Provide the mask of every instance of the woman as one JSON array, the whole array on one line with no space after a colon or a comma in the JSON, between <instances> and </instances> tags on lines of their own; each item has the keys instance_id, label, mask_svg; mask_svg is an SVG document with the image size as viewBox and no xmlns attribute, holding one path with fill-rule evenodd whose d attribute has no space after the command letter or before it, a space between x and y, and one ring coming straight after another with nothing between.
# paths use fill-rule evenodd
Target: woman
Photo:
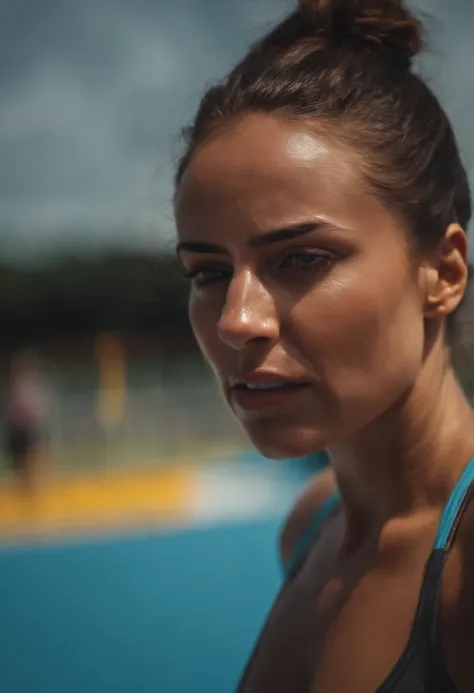
<instances>
[{"instance_id":1,"label":"woman","mask_svg":"<svg viewBox=\"0 0 474 693\"><path fill-rule=\"evenodd\" d=\"M5 420L6 448L13 469L26 490L34 490L39 482L45 477L49 464L46 459L47 455L48 430L51 416L51 398L39 358L34 352L27 350L19 353L12 359Z\"/></svg>"},{"instance_id":2,"label":"woman","mask_svg":"<svg viewBox=\"0 0 474 693\"><path fill-rule=\"evenodd\" d=\"M191 281L190 317L199 345L213 369L226 400L257 448L273 458L298 457L326 448L331 456L331 470L314 482L289 516L282 537L282 552L288 574L238 690L278 693L469 692L474 691L474 504L468 503L474 472L474 415L453 370L451 352L457 316L468 282L466 229L472 212L468 183L449 121L436 98L410 65L422 44L420 24L400 0L302 0L299 7L256 45L228 77L206 93L188 135L188 147L177 174L176 207L180 260Z\"/></svg>"}]
</instances>

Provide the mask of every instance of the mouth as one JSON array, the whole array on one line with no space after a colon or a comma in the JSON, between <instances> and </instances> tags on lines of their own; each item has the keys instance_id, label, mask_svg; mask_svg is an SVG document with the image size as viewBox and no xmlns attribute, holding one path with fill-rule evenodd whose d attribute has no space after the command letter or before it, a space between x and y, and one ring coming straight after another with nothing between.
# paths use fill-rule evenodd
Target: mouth
<instances>
[{"instance_id":1,"label":"mouth","mask_svg":"<svg viewBox=\"0 0 474 693\"><path fill-rule=\"evenodd\" d=\"M299 380L290 380L273 377L259 377L253 379L234 381L231 387L231 396L236 405L241 409L249 411L260 411L265 409L278 408L284 406L288 406L295 396L310 385L308 382Z\"/></svg>"}]
</instances>

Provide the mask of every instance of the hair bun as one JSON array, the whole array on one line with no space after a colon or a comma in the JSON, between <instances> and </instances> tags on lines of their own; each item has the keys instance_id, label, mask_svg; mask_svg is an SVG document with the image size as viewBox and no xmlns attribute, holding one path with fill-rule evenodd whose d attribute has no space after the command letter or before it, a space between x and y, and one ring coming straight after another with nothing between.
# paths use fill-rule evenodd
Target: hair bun
<instances>
[{"instance_id":1,"label":"hair bun","mask_svg":"<svg viewBox=\"0 0 474 693\"><path fill-rule=\"evenodd\" d=\"M422 24L410 11L402 0L299 0L299 14L306 21L310 21L319 35L323 34L328 41L335 44L350 40L360 40L380 45L389 50L402 61L410 65L412 58L422 49Z\"/></svg>"}]
</instances>

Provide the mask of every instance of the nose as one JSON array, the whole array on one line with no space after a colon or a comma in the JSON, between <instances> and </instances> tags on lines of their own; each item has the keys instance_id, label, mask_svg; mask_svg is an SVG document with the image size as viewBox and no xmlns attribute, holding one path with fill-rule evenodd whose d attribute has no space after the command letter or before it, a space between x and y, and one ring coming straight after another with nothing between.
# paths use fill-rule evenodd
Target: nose
<instances>
[{"instance_id":1,"label":"nose","mask_svg":"<svg viewBox=\"0 0 474 693\"><path fill-rule=\"evenodd\" d=\"M279 336L279 321L274 298L256 275L248 270L239 274L235 274L229 284L225 304L218 325L218 333L222 342L235 349L240 350L246 347L249 343L257 340L276 341Z\"/></svg>"}]
</instances>

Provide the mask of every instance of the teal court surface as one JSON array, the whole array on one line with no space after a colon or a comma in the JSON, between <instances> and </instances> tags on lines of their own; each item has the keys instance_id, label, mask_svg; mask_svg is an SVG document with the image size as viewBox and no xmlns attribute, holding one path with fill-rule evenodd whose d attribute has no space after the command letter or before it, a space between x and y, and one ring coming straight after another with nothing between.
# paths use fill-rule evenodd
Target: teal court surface
<instances>
[{"instance_id":1,"label":"teal court surface","mask_svg":"<svg viewBox=\"0 0 474 693\"><path fill-rule=\"evenodd\" d=\"M211 693L232 693L281 579L277 553L277 538L283 515L300 489L305 473L281 467L277 475L257 466L252 472L245 461L228 465L219 478L208 477L202 496L203 518L197 513L186 525L61 538L4 545L0 552L0 690L5 693L181 693L192 691ZM238 495L242 497L243 509L239 511Z\"/></svg>"}]
</instances>

